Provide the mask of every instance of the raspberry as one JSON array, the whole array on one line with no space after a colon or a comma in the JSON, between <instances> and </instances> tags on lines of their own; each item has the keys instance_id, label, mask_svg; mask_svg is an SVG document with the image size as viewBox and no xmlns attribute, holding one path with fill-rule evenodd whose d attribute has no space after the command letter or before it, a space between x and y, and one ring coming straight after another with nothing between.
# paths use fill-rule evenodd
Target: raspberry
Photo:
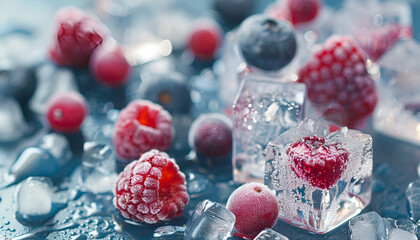
<instances>
[{"instance_id":1,"label":"raspberry","mask_svg":"<svg viewBox=\"0 0 420 240\"><path fill-rule=\"evenodd\" d=\"M197 59L204 60L210 60L214 59L217 50L221 44L222 38L222 32L219 26L212 22L200 22L193 29L188 41L188 49L194 54Z\"/></svg>"},{"instance_id":2,"label":"raspberry","mask_svg":"<svg viewBox=\"0 0 420 240\"><path fill-rule=\"evenodd\" d=\"M105 85L112 87L120 87L126 83L130 75L131 71L131 67L126 60L120 47L116 43L112 42L97 47L93 52L90 61L90 67L95 78L100 82Z\"/></svg>"},{"instance_id":3,"label":"raspberry","mask_svg":"<svg viewBox=\"0 0 420 240\"><path fill-rule=\"evenodd\" d=\"M170 147L174 133L171 115L159 105L146 100L133 100L127 107L123 109L114 127L114 133L113 142L117 155L120 159L129 161L138 158L143 153L152 149L156 149L164 151Z\"/></svg>"},{"instance_id":4,"label":"raspberry","mask_svg":"<svg viewBox=\"0 0 420 240\"><path fill-rule=\"evenodd\" d=\"M232 148L232 123L230 119L225 116L221 114L203 114L193 122L189 132L189 143L190 147L196 150L200 154L204 156L214 158L221 157L225 156L231 152Z\"/></svg>"},{"instance_id":5,"label":"raspberry","mask_svg":"<svg viewBox=\"0 0 420 240\"><path fill-rule=\"evenodd\" d=\"M49 99L46 116L48 124L54 131L68 133L77 131L82 123L87 114L87 104L85 98L77 92L68 92L64 93L58 93L54 95Z\"/></svg>"},{"instance_id":6,"label":"raspberry","mask_svg":"<svg viewBox=\"0 0 420 240\"><path fill-rule=\"evenodd\" d=\"M57 28L56 33L57 40L50 49L50 58L59 65L71 67L88 67L90 57L94 49L102 43L106 35L105 32L105 27L95 19L89 16L80 10L72 7L67 7L59 10L56 15Z\"/></svg>"},{"instance_id":7,"label":"raspberry","mask_svg":"<svg viewBox=\"0 0 420 240\"><path fill-rule=\"evenodd\" d=\"M390 48L402 37L410 38L412 34L411 29L397 24L390 24L385 26L377 27L372 31L363 31L363 33L355 35L355 38L360 46L372 60L376 61Z\"/></svg>"},{"instance_id":8,"label":"raspberry","mask_svg":"<svg viewBox=\"0 0 420 240\"><path fill-rule=\"evenodd\" d=\"M279 211L278 207L278 203L275 196L268 187L260 183L255 183L251 182L245 184L233 191L228 200L226 207L235 215L236 219L234 227L237 232L237 235L248 238L253 238L266 228L272 228L275 224L277 220Z\"/></svg>"},{"instance_id":9,"label":"raspberry","mask_svg":"<svg viewBox=\"0 0 420 240\"><path fill-rule=\"evenodd\" d=\"M324 137L309 136L301 139L297 142L291 144L286 152L289 157L290 166L293 172L300 178L314 186L321 189L331 189L338 181L346 168L346 164L348 160L349 153L346 149L338 147L336 143L326 145Z\"/></svg>"},{"instance_id":10,"label":"raspberry","mask_svg":"<svg viewBox=\"0 0 420 240\"><path fill-rule=\"evenodd\" d=\"M136 221L150 223L156 223L159 221L164 221L180 215L189 201L189 197L187 191L185 177L183 173L179 171L179 168L174 159L170 158L166 153L156 150L152 150L143 154L139 159L128 164L120 174L116 183L114 201L114 205L124 217Z\"/></svg>"},{"instance_id":11,"label":"raspberry","mask_svg":"<svg viewBox=\"0 0 420 240\"><path fill-rule=\"evenodd\" d=\"M316 19L319 14L322 7L322 3L318 0L287 0L279 4L274 4L268 7L266 11L271 16L277 19L283 19L288 21L292 23L295 27L299 25L304 23L308 23Z\"/></svg>"},{"instance_id":12,"label":"raspberry","mask_svg":"<svg viewBox=\"0 0 420 240\"><path fill-rule=\"evenodd\" d=\"M346 36L341 37L333 36L326 40L326 43L315 52L310 60L300 69L298 82L307 84L308 97L318 111L328 119L340 125L344 125L353 128L361 127L374 110L377 102L377 94L374 81L369 78L365 65L364 57L352 37Z\"/></svg>"}]
</instances>

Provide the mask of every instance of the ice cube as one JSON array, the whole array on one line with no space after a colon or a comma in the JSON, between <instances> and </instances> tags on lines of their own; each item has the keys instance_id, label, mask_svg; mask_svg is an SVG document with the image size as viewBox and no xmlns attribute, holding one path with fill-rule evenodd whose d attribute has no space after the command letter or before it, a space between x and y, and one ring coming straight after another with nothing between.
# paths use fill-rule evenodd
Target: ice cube
<instances>
[{"instance_id":1,"label":"ice cube","mask_svg":"<svg viewBox=\"0 0 420 240\"><path fill-rule=\"evenodd\" d=\"M325 122L318 120L306 119L270 142L265 150L265 156L266 162L264 183L271 189L275 191L279 203L279 218L294 225L319 233L325 233L337 227L360 212L370 202L371 194L372 154L372 139L369 135L343 127L339 131L329 132L329 125ZM335 170L325 172L321 171L326 166ZM332 161L321 161L324 157L335 160Z\"/></svg>"},{"instance_id":2,"label":"ice cube","mask_svg":"<svg viewBox=\"0 0 420 240\"><path fill-rule=\"evenodd\" d=\"M212 202L208 200L204 200L204 201L198 204L192 215L189 219L186 225L185 234L184 240L206 239L209 240L214 240L227 239L232 231L235 221L235 217L232 212L231 212L222 205L218 203Z\"/></svg>"},{"instance_id":3,"label":"ice cube","mask_svg":"<svg viewBox=\"0 0 420 240\"><path fill-rule=\"evenodd\" d=\"M233 155L234 177L235 182L244 182L255 181L262 182L264 177L264 159L263 152L268 142L278 136L304 118L304 111L306 92L305 84L281 82L281 79L273 79L268 77L252 75L247 75L242 83L238 94L236 98L233 111L234 121L233 142Z\"/></svg>"},{"instance_id":4,"label":"ice cube","mask_svg":"<svg viewBox=\"0 0 420 240\"><path fill-rule=\"evenodd\" d=\"M118 176L113 170L112 163L113 153L112 149L109 145L101 143L95 142L86 142L84 145L84 151L82 160L82 164L79 182L85 190L89 191L96 194L108 193L113 191Z\"/></svg>"},{"instance_id":5,"label":"ice cube","mask_svg":"<svg viewBox=\"0 0 420 240\"><path fill-rule=\"evenodd\" d=\"M417 179L409 184L407 188L405 193L409 203L409 209L410 217L414 222L418 222L420 219L420 179Z\"/></svg>"},{"instance_id":6,"label":"ice cube","mask_svg":"<svg viewBox=\"0 0 420 240\"><path fill-rule=\"evenodd\" d=\"M255 240L289 240L287 237L271 229L265 229L257 235L254 239Z\"/></svg>"},{"instance_id":7,"label":"ice cube","mask_svg":"<svg viewBox=\"0 0 420 240\"><path fill-rule=\"evenodd\" d=\"M18 191L17 197L18 211L21 215L26 216L30 216L45 215L50 213L52 208L52 184L50 179L42 177L31 177L22 182Z\"/></svg>"},{"instance_id":8,"label":"ice cube","mask_svg":"<svg viewBox=\"0 0 420 240\"><path fill-rule=\"evenodd\" d=\"M57 93L62 92L74 91L78 92L78 87L75 78L74 74L68 69L64 68L60 68L51 63L45 64L39 67L37 71L37 75L38 79L36 91L35 92L29 103L30 108L37 113L42 115L46 112L47 108L47 104L46 104L51 96Z\"/></svg>"},{"instance_id":9,"label":"ice cube","mask_svg":"<svg viewBox=\"0 0 420 240\"><path fill-rule=\"evenodd\" d=\"M13 141L18 139L22 137L26 131L28 127L26 123L20 106L18 102L14 99L1 94L0 95L0 142L5 141Z\"/></svg>"},{"instance_id":10,"label":"ice cube","mask_svg":"<svg viewBox=\"0 0 420 240\"><path fill-rule=\"evenodd\" d=\"M378 85L381 97L374 115L373 124L375 130L382 133L393 137L411 142L418 145L420 144L420 128L417 127L420 122L419 114L420 98L420 87L416 77L420 72L416 66L417 60L420 56L420 44L412 40L405 40L399 42L379 60L380 72L380 81Z\"/></svg>"},{"instance_id":11,"label":"ice cube","mask_svg":"<svg viewBox=\"0 0 420 240\"><path fill-rule=\"evenodd\" d=\"M349 222L349 226L350 236L351 240L383 240L381 239L394 240L405 239L409 240L413 239L417 239L415 233L417 228L414 223L408 220L396 220L388 218L383 218L376 212L372 211L353 218Z\"/></svg>"}]
</instances>

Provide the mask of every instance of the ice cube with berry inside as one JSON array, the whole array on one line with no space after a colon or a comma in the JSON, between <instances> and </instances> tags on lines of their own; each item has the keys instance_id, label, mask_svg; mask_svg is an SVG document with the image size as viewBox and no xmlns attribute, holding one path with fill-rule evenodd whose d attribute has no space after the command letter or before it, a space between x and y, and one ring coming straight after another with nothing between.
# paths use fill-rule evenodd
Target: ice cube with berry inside
<instances>
[{"instance_id":1,"label":"ice cube with berry inside","mask_svg":"<svg viewBox=\"0 0 420 240\"><path fill-rule=\"evenodd\" d=\"M304 84L283 82L279 79L251 74L246 76L242 83L233 108L234 127L233 134L233 164L234 178L235 182L263 182L264 176L264 164L265 162L263 154L265 148L269 141L278 136L304 118L304 109L306 94L306 89Z\"/></svg>"},{"instance_id":2,"label":"ice cube with berry inside","mask_svg":"<svg viewBox=\"0 0 420 240\"><path fill-rule=\"evenodd\" d=\"M276 192L276 196L279 203L279 218L284 221L296 226L318 233L324 233L329 232L359 213L369 204L371 197L372 163L373 150L371 136L356 130L348 129L347 127L337 128L327 122L319 120L306 119L270 142L264 151L266 161L264 182L268 187Z\"/></svg>"}]
</instances>

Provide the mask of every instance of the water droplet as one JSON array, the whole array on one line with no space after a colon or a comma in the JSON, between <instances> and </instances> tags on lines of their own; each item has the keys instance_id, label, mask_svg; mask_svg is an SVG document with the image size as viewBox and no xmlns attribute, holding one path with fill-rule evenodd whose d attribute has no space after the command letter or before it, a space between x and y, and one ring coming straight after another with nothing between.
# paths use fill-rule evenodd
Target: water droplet
<instances>
[{"instance_id":1,"label":"water droplet","mask_svg":"<svg viewBox=\"0 0 420 240\"><path fill-rule=\"evenodd\" d=\"M5 225L9 225L10 223L10 221L7 221L3 224Z\"/></svg>"}]
</instances>

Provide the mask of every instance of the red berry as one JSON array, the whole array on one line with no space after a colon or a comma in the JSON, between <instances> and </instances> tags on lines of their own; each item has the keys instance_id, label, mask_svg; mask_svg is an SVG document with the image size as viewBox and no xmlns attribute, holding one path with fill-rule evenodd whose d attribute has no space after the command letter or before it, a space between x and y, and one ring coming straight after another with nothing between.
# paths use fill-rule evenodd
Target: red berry
<instances>
[{"instance_id":1,"label":"red berry","mask_svg":"<svg viewBox=\"0 0 420 240\"><path fill-rule=\"evenodd\" d=\"M377 94L374 81L369 78L365 65L365 60L361 52L353 39L348 36L340 37L334 36L327 39L326 43L315 52L312 57L299 71L299 81L306 84L308 93L308 97L316 109L328 119L340 125L344 125L353 128L361 127L374 110L377 102Z\"/></svg>"},{"instance_id":2,"label":"red berry","mask_svg":"<svg viewBox=\"0 0 420 240\"><path fill-rule=\"evenodd\" d=\"M247 183L233 191L228 200L226 207L235 215L236 219L234 227L238 234L236 234L242 237L253 238L266 228L272 228L275 224L277 220L279 211L278 207L278 203L274 194L268 187L260 183Z\"/></svg>"},{"instance_id":3,"label":"red berry","mask_svg":"<svg viewBox=\"0 0 420 240\"><path fill-rule=\"evenodd\" d=\"M114 42L105 43L95 49L92 54L90 61L90 67L93 74L97 80L105 85L112 87L119 87L125 84L129 77L131 72L131 67L126 60L120 47Z\"/></svg>"},{"instance_id":4,"label":"red berry","mask_svg":"<svg viewBox=\"0 0 420 240\"><path fill-rule=\"evenodd\" d=\"M90 56L94 49L102 43L106 35L105 32L105 27L95 19L89 16L80 10L72 7L67 7L58 11L56 15L57 28L56 33L56 40L50 50L50 58L59 65L73 67L88 67Z\"/></svg>"},{"instance_id":5,"label":"red berry","mask_svg":"<svg viewBox=\"0 0 420 240\"><path fill-rule=\"evenodd\" d=\"M54 131L67 133L77 131L80 127L84 119L87 114L87 104L85 98L77 92L68 92L64 93L58 93L52 96L49 100L47 104L47 111L46 115L47 121L49 125Z\"/></svg>"},{"instance_id":6,"label":"red berry","mask_svg":"<svg viewBox=\"0 0 420 240\"><path fill-rule=\"evenodd\" d=\"M191 147L204 156L213 158L225 156L231 152L232 148L232 123L230 119L225 116L221 114L203 114L198 118L194 121L190 129L189 136L189 143Z\"/></svg>"},{"instance_id":7,"label":"red berry","mask_svg":"<svg viewBox=\"0 0 420 240\"><path fill-rule=\"evenodd\" d=\"M320 0L287 0L287 7L289 11L290 14L290 18L294 26L295 25L296 25L313 21L318 15L322 6Z\"/></svg>"},{"instance_id":8,"label":"red berry","mask_svg":"<svg viewBox=\"0 0 420 240\"><path fill-rule=\"evenodd\" d=\"M114 133L113 142L117 155L120 159L129 161L136 159L144 153L152 149L157 149L163 151L169 149L174 134L174 130L172 124L172 118L170 114L159 105L146 100L135 100L122 110L118 119L114 127Z\"/></svg>"},{"instance_id":9,"label":"red berry","mask_svg":"<svg viewBox=\"0 0 420 240\"><path fill-rule=\"evenodd\" d=\"M297 142L291 144L287 150L287 154L289 158L290 167L297 177L302 179L317 188L330 190L338 181L346 168L346 164L348 160L349 153L346 149L337 147L337 143L330 144L326 144L323 137L310 136L301 139Z\"/></svg>"},{"instance_id":10,"label":"red berry","mask_svg":"<svg viewBox=\"0 0 420 240\"><path fill-rule=\"evenodd\" d=\"M363 33L357 34L355 38L360 46L367 54L372 60L376 61L390 48L401 38L410 38L412 34L411 29L397 24L391 24L386 26L376 27L370 31L363 31Z\"/></svg>"},{"instance_id":11,"label":"red berry","mask_svg":"<svg viewBox=\"0 0 420 240\"><path fill-rule=\"evenodd\" d=\"M214 59L217 50L221 44L222 38L222 32L218 26L214 23L207 22L203 22L196 25L191 34L188 41L188 49L194 54L197 59L204 60L210 60Z\"/></svg>"},{"instance_id":12,"label":"red berry","mask_svg":"<svg viewBox=\"0 0 420 240\"><path fill-rule=\"evenodd\" d=\"M186 185L185 177L183 173L179 171L179 168L174 159L170 158L166 153L152 150L143 154L140 159L132 162L126 166L120 174L116 183L114 201L114 205L125 218L140 222L153 223L160 221L164 221L180 215L183 211L189 200Z\"/></svg>"}]
</instances>

